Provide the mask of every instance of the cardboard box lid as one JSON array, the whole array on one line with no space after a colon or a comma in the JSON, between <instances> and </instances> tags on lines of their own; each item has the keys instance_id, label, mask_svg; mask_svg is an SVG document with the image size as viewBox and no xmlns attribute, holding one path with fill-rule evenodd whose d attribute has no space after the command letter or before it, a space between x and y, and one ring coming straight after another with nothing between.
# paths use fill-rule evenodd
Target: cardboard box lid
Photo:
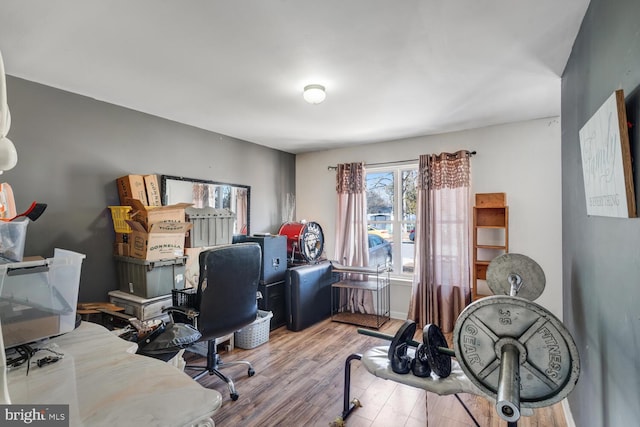
<instances>
[{"instance_id":1,"label":"cardboard box lid","mask_svg":"<svg viewBox=\"0 0 640 427\"><path fill-rule=\"evenodd\" d=\"M139 222L131 220L126 220L127 224L129 224L133 232L136 232L148 234L184 234L192 228L192 224L185 222L161 222L155 223L151 225L151 228L148 232L143 225Z\"/></svg>"},{"instance_id":2,"label":"cardboard box lid","mask_svg":"<svg viewBox=\"0 0 640 427\"><path fill-rule=\"evenodd\" d=\"M133 214L133 218L143 225L150 232L150 225L156 222L163 222L167 221L180 222L184 222L184 212L186 207L193 206L189 203L180 203L172 205L162 206L144 206L139 200L131 199L127 199L127 203L134 208L135 213Z\"/></svg>"}]
</instances>

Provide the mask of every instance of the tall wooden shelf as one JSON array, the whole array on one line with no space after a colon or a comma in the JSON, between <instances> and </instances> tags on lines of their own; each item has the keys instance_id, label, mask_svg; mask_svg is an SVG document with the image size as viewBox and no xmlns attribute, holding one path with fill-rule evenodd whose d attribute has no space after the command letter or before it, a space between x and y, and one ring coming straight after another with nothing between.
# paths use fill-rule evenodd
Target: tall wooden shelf
<instances>
[{"instance_id":1,"label":"tall wooden shelf","mask_svg":"<svg viewBox=\"0 0 640 427\"><path fill-rule=\"evenodd\" d=\"M472 301L488 296L489 288L481 285L486 281L486 273L490 262L496 257L509 252L509 211L506 202L506 193L477 193L475 197L475 205L473 209L473 245L472 292Z\"/></svg>"}]
</instances>

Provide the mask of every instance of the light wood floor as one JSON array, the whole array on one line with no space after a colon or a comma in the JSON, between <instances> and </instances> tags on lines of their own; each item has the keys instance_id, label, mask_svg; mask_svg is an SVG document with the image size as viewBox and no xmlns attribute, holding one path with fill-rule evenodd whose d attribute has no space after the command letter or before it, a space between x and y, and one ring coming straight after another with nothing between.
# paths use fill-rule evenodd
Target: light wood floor
<instances>
[{"instance_id":1,"label":"light wood floor","mask_svg":"<svg viewBox=\"0 0 640 427\"><path fill-rule=\"evenodd\" d=\"M362 353L373 346L388 345L387 341L357 333L357 326L326 320L302 331L292 332L283 327L271 332L268 342L252 350L235 349L230 352L220 352L223 360L250 360L256 371L256 376L248 377L245 366L230 366L222 370L233 378L240 397L235 402L230 399L226 384L216 377L208 376L201 379L199 383L222 392L223 406L213 417L217 427L238 426L246 427L289 426L328 426L335 422L343 411L343 396L345 360L351 353ZM351 398L358 398L363 406L353 411L346 421L346 427L416 427L420 426L457 427L474 426L474 423L454 396L441 396L419 389L375 377L366 370L358 360L351 362ZM490 402L483 398L467 394L459 394L482 427L506 426L507 422L499 418ZM565 427L566 423L560 403L550 407L535 409L533 417L522 417L517 424L522 427ZM391 319L379 331L392 335L404 322ZM204 363L204 359L191 353L184 353L188 363Z\"/></svg>"}]
</instances>

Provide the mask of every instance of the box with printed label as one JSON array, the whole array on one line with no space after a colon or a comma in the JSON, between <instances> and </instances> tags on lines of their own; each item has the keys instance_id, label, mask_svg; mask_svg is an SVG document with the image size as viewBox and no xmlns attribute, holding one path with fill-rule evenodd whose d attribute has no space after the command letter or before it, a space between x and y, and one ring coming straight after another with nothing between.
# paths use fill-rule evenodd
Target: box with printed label
<instances>
[{"instance_id":1,"label":"box with printed label","mask_svg":"<svg viewBox=\"0 0 640 427\"><path fill-rule=\"evenodd\" d=\"M158 181L157 175L152 174L143 176L146 189L146 193L149 206L162 206L161 197L160 187Z\"/></svg>"},{"instance_id":2,"label":"box with printed label","mask_svg":"<svg viewBox=\"0 0 640 427\"><path fill-rule=\"evenodd\" d=\"M151 261L174 258L184 255L185 234L191 229L191 224L182 222L163 222L152 224L148 232L140 223L133 221L127 221L132 229L129 239L129 256L135 258Z\"/></svg>"},{"instance_id":3,"label":"box with printed label","mask_svg":"<svg viewBox=\"0 0 640 427\"><path fill-rule=\"evenodd\" d=\"M119 197L122 205L127 205L127 199L133 199L138 200L144 206L148 204L147 200L145 183L142 175L127 175L116 179Z\"/></svg>"},{"instance_id":4,"label":"box with printed label","mask_svg":"<svg viewBox=\"0 0 640 427\"><path fill-rule=\"evenodd\" d=\"M149 232L151 226L156 223L167 222L176 222L181 223L185 222L185 208L192 205L188 203L182 203L165 206L145 206L141 204L139 200L128 199L128 205L133 206L133 212L132 218L136 221L142 224L145 229Z\"/></svg>"}]
</instances>

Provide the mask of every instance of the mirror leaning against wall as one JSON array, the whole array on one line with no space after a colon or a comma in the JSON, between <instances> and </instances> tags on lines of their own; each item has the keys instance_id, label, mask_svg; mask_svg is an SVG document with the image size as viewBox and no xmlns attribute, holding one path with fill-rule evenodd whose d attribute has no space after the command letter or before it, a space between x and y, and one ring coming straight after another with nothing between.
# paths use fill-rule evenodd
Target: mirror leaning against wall
<instances>
[{"instance_id":1,"label":"mirror leaning against wall","mask_svg":"<svg viewBox=\"0 0 640 427\"><path fill-rule=\"evenodd\" d=\"M200 179L166 175L161 175L162 201L163 205L170 205L180 203L192 203L194 207L199 208L211 207L217 209L228 209L235 214L233 234L250 234L250 186L213 181Z\"/></svg>"}]
</instances>

